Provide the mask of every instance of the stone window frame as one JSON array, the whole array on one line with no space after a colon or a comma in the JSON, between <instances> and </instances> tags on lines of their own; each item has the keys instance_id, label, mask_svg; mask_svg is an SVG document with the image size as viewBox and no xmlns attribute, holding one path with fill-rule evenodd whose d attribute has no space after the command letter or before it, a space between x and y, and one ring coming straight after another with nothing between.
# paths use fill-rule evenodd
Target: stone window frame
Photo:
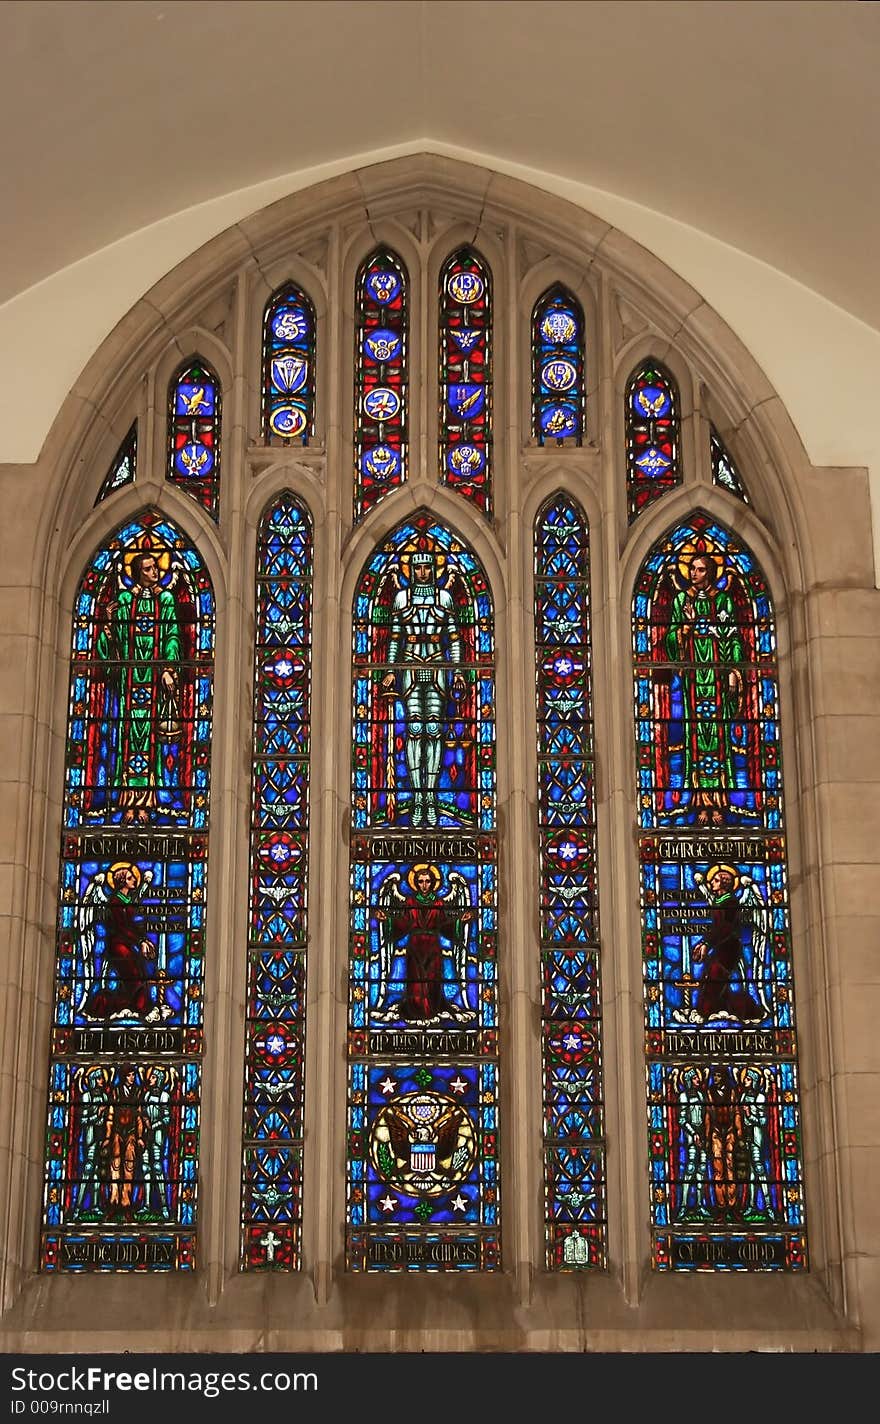
<instances>
[{"instance_id":1,"label":"stone window frame","mask_svg":"<svg viewBox=\"0 0 880 1424\"><path fill-rule=\"evenodd\" d=\"M36 1276L71 607L80 574L93 550L126 518L153 503L198 544L216 588L217 632L198 1272L194 1280L162 1277L167 1323L126 1332L142 1348L179 1348L174 1322L188 1312L193 1348L221 1348L242 1311L245 1331L272 1328L278 1348L386 1347L392 1337L417 1348L471 1349L472 1326L444 1316L436 1278L345 1275L344 1236L350 699L348 658L353 590L370 551L391 528L426 505L465 538L484 564L495 601L499 719L502 1272L455 1282L463 1302L487 1304L493 1348L580 1348L587 1320L592 1349L630 1348L688 1325L690 1348L707 1348L719 1328L729 1348L755 1348L799 1333L805 1348L843 1348L854 1327L846 1308L848 1260L837 1210L836 1128L829 1087L833 1046L820 1016L822 872L806 849L816 845L817 797L798 782L812 728L803 658L809 629L802 596L815 566L814 535L798 483L813 469L775 391L735 335L684 280L624 235L564 200L476 167L421 155L348 174L283 200L228 229L162 279L97 350L59 413L41 458L49 490L35 562L41 629L29 686L37 716L28 852L14 994L16 1100L12 1109L4 1300L36 1340L54 1338L73 1288L88 1295L89 1336L66 1324L67 1340L112 1342L118 1313L157 1279L119 1276L72 1280ZM799 1009L805 1170L811 1271L802 1277L754 1276L731 1292L728 1279L661 1277L651 1273L629 611L636 571L659 534L700 506L735 529L765 569L776 610L788 815L795 975ZM302 1273L269 1279L239 1275L240 1102L243 1046L249 807L253 587L257 529L264 510L286 488L306 503L315 529L310 923ZM544 1272L539 1015L532 550L535 515L556 489L574 494L590 519L608 1192L608 1273L571 1276ZM472 241L494 271L495 504L492 521L442 484L436 468L438 272L449 253ZM410 456L407 482L352 525L353 290L363 256L387 241L410 270ZM538 296L557 281L577 294L585 316L587 419L583 446L539 447L531 434L531 315ZM261 436L262 318L267 300L287 280L306 291L317 313L315 434L308 447L269 445ZM166 394L171 373L196 349L214 366L223 389L223 483L219 526L165 480ZM682 483L627 525L623 399L630 372L647 355L664 362L679 382ZM136 483L91 508L102 473L135 417L142 442ZM710 420L749 479L751 507L711 483ZM368 1325L372 1299L387 1302L385 1324ZM366 1324L350 1325L352 1301L363 1307Z\"/></svg>"}]
</instances>

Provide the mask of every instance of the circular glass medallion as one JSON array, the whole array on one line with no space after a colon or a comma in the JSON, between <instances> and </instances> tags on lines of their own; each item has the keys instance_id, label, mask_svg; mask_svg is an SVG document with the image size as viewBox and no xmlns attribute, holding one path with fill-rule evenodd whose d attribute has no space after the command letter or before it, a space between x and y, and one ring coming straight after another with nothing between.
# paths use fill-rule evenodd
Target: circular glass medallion
<instances>
[{"instance_id":1,"label":"circular glass medallion","mask_svg":"<svg viewBox=\"0 0 880 1424\"><path fill-rule=\"evenodd\" d=\"M375 329L364 337L364 348L367 355L375 361L380 363L392 361L397 357L401 349L401 340L397 333L389 329Z\"/></svg>"},{"instance_id":2,"label":"circular glass medallion","mask_svg":"<svg viewBox=\"0 0 880 1424\"><path fill-rule=\"evenodd\" d=\"M361 467L363 474L375 481L387 480L394 477L399 471L401 467L401 455L389 445L382 443L365 451L361 458Z\"/></svg>"},{"instance_id":3,"label":"circular glass medallion","mask_svg":"<svg viewBox=\"0 0 880 1424\"><path fill-rule=\"evenodd\" d=\"M448 471L462 478L470 478L481 472L485 468L486 460L484 451L472 444L464 443L453 447L447 454L447 467Z\"/></svg>"},{"instance_id":4,"label":"circular glass medallion","mask_svg":"<svg viewBox=\"0 0 880 1424\"><path fill-rule=\"evenodd\" d=\"M283 405L272 410L269 421L271 430L280 437L291 438L300 434L306 429L307 423L306 413L301 407L293 405Z\"/></svg>"},{"instance_id":5,"label":"circular glass medallion","mask_svg":"<svg viewBox=\"0 0 880 1424\"><path fill-rule=\"evenodd\" d=\"M385 422L395 419L401 408L400 398L396 392L390 388L384 387L376 387L365 394L363 401L363 408L368 417L376 421Z\"/></svg>"},{"instance_id":6,"label":"circular glass medallion","mask_svg":"<svg viewBox=\"0 0 880 1424\"><path fill-rule=\"evenodd\" d=\"M477 274L472 272L463 271L451 274L447 280L447 290L450 296L457 302L463 305L469 305L475 303L483 296L485 285L483 278Z\"/></svg>"},{"instance_id":7,"label":"circular glass medallion","mask_svg":"<svg viewBox=\"0 0 880 1424\"><path fill-rule=\"evenodd\" d=\"M561 404L545 407L541 413L540 422L542 434L547 438L563 439L568 436L575 435L579 432L579 423L578 414L574 407L567 405Z\"/></svg>"},{"instance_id":8,"label":"circular glass medallion","mask_svg":"<svg viewBox=\"0 0 880 1424\"><path fill-rule=\"evenodd\" d=\"M574 340L577 334L577 325L573 312L567 309L555 309L546 314L541 323L541 335L547 341L556 345L566 344Z\"/></svg>"},{"instance_id":9,"label":"circular glass medallion","mask_svg":"<svg viewBox=\"0 0 880 1424\"><path fill-rule=\"evenodd\" d=\"M308 336L309 326L305 312L298 306L281 308L272 318L272 332L277 341L287 344L301 342Z\"/></svg>"},{"instance_id":10,"label":"circular glass medallion","mask_svg":"<svg viewBox=\"0 0 880 1424\"><path fill-rule=\"evenodd\" d=\"M541 370L541 379L544 385L551 390L562 393L571 389L577 381L577 368L571 361L559 358L545 362Z\"/></svg>"},{"instance_id":11,"label":"circular glass medallion","mask_svg":"<svg viewBox=\"0 0 880 1424\"><path fill-rule=\"evenodd\" d=\"M381 305L386 305L394 300L400 290L401 282L396 272L389 268L376 268L368 273L365 284L368 295L376 302Z\"/></svg>"},{"instance_id":12,"label":"circular glass medallion","mask_svg":"<svg viewBox=\"0 0 880 1424\"><path fill-rule=\"evenodd\" d=\"M204 478L208 475L213 467L214 459L213 451L204 443L197 441L192 441L185 444L177 450L174 459L174 467L182 477L199 479Z\"/></svg>"}]
</instances>

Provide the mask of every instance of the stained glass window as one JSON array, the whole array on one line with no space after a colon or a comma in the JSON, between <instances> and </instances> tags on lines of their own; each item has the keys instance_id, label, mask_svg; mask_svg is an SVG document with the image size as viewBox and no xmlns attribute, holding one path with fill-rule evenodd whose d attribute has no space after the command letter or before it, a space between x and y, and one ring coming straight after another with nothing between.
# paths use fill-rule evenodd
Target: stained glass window
<instances>
[{"instance_id":1,"label":"stained glass window","mask_svg":"<svg viewBox=\"0 0 880 1424\"><path fill-rule=\"evenodd\" d=\"M169 390L167 478L199 503L216 520L219 514L221 403L221 389L218 379L209 366L198 357L194 357L183 364L171 381Z\"/></svg>"},{"instance_id":2,"label":"stained glass window","mask_svg":"<svg viewBox=\"0 0 880 1424\"><path fill-rule=\"evenodd\" d=\"M400 257L384 246L373 253L359 267L356 284L354 427L355 489L355 520L359 519L390 491L404 482L407 476L408 440L408 276Z\"/></svg>"},{"instance_id":3,"label":"stained glass window","mask_svg":"<svg viewBox=\"0 0 880 1424\"><path fill-rule=\"evenodd\" d=\"M654 545L638 576L634 602L635 708L639 795L639 836L650 1144L653 1259L656 1268L678 1270L798 1270L806 1264L799 1104L780 746L779 704L774 616L764 577L750 553L730 532L701 512Z\"/></svg>"},{"instance_id":4,"label":"stained glass window","mask_svg":"<svg viewBox=\"0 0 880 1424\"><path fill-rule=\"evenodd\" d=\"M79 587L74 608L72 652L41 1259L44 1270L135 1271L190 1269L194 1265L198 1159L214 607L210 581L198 554L163 516L149 511L126 525L94 556Z\"/></svg>"},{"instance_id":5,"label":"stained glass window","mask_svg":"<svg viewBox=\"0 0 880 1424\"><path fill-rule=\"evenodd\" d=\"M309 298L290 282L273 295L265 310L263 336L263 432L267 441L275 437L286 444L295 440L307 446L314 429L315 369L315 313Z\"/></svg>"},{"instance_id":6,"label":"stained glass window","mask_svg":"<svg viewBox=\"0 0 880 1424\"><path fill-rule=\"evenodd\" d=\"M713 481L717 485L724 488L747 504L750 503L746 489L736 465L714 426L710 426L710 445Z\"/></svg>"},{"instance_id":7,"label":"stained glass window","mask_svg":"<svg viewBox=\"0 0 880 1424\"><path fill-rule=\"evenodd\" d=\"M681 482L679 443L679 401L676 385L671 375L656 362L649 360L638 367L631 377L626 389L625 406L627 461L627 484L629 523L633 521L643 509Z\"/></svg>"},{"instance_id":8,"label":"stained glass window","mask_svg":"<svg viewBox=\"0 0 880 1424\"><path fill-rule=\"evenodd\" d=\"M118 450L96 497L95 506L108 496L126 485L134 482L136 475L137 443L137 421L135 420Z\"/></svg>"},{"instance_id":9,"label":"stained glass window","mask_svg":"<svg viewBox=\"0 0 880 1424\"><path fill-rule=\"evenodd\" d=\"M264 517L258 534L249 926L242 1202L242 1268L299 1269L300 1257L308 857L311 620L312 610L312 526L307 512L290 492L281 495Z\"/></svg>"},{"instance_id":10,"label":"stained glass window","mask_svg":"<svg viewBox=\"0 0 880 1424\"><path fill-rule=\"evenodd\" d=\"M580 304L566 288L556 285L540 298L533 311L532 358L533 435L539 444L583 444L585 424L584 318Z\"/></svg>"},{"instance_id":11,"label":"stained glass window","mask_svg":"<svg viewBox=\"0 0 880 1424\"><path fill-rule=\"evenodd\" d=\"M354 609L353 766L349 1028L349 1124L347 1261L350 1270L430 1271L495 1269L499 1264L497 970L497 860L495 790L493 607L486 577L473 553L448 529L423 513L393 531L371 556L357 586Z\"/></svg>"},{"instance_id":12,"label":"stained glass window","mask_svg":"<svg viewBox=\"0 0 880 1424\"><path fill-rule=\"evenodd\" d=\"M600 982L591 665L589 535L586 517L576 501L560 493L539 511L535 534L535 616L538 759L538 803L545 1152L545 1229L547 1269L574 1269L605 1264L605 1194L602 1068L600 1045Z\"/></svg>"},{"instance_id":13,"label":"stained glass window","mask_svg":"<svg viewBox=\"0 0 880 1424\"><path fill-rule=\"evenodd\" d=\"M449 256L440 273L440 378L439 457L442 480L487 513L492 511L492 288L490 268L474 249L465 247Z\"/></svg>"}]
</instances>

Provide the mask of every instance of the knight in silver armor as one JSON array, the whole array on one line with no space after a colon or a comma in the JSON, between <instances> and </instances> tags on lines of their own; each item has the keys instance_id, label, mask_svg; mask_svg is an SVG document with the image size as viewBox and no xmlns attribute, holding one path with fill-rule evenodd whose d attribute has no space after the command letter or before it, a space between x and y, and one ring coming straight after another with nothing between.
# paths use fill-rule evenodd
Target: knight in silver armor
<instances>
[{"instance_id":1,"label":"knight in silver armor","mask_svg":"<svg viewBox=\"0 0 880 1424\"><path fill-rule=\"evenodd\" d=\"M400 696L406 713L405 752L409 779L413 797L412 825L436 826L438 811L437 785L441 768L443 731L449 698L463 697L466 680L461 670L462 646L450 592L437 586L435 554L422 548L411 556L412 582L396 594L392 607L388 659L391 669L382 677L381 692L389 698Z\"/></svg>"}]
</instances>

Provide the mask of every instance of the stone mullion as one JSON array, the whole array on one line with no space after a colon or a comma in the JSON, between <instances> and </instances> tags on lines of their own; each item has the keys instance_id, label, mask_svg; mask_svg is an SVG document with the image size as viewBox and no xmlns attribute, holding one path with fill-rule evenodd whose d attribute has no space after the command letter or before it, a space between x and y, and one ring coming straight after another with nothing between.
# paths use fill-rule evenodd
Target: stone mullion
<instances>
[{"instance_id":1,"label":"stone mullion","mask_svg":"<svg viewBox=\"0 0 880 1424\"><path fill-rule=\"evenodd\" d=\"M207 1269L208 1302L218 1301L225 1279L237 1272L239 1257L242 1077L244 1056L244 991L247 957L247 889L248 885L250 758L241 756L242 740L247 747L251 722L250 669L252 662L251 570L247 568L244 506L247 471L247 364L249 307L247 272L237 277L233 306L232 389L223 392L224 414L221 499L221 525L228 551L226 599L218 602L211 779L211 827L207 881L207 923L205 1045L202 1073L202 1136L198 1260Z\"/></svg>"},{"instance_id":2,"label":"stone mullion","mask_svg":"<svg viewBox=\"0 0 880 1424\"><path fill-rule=\"evenodd\" d=\"M495 618L499 689L505 689L505 706L498 709L498 769L499 807L508 807L499 857L507 879L500 898L500 982L509 1011L507 1032L502 1034L501 1077L504 1114L501 1120L502 1253L507 1270L515 1269L520 1300L528 1301L532 1275L544 1258L540 1237L540 1204L542 1199L540 1094L541 1066L535 1007L541 960L534 930L537 923L533 777L534 750L529 741L529 713L533 698L534 660L526 602L531 539L522 522L520 400L517 374L519 327L516 229L507 232L505 285L506 363L504 387L496 380L495 391L505 390L504 466L495 454L495 482L504 468L505 492L495 503L506 512L502 540L507 552L507 605L503 620ZM495 312L495 341L505 328ZM502 413L496 396L496 419Z\"/></svg>"},{"instance_id":3,"label":"stone mullion","mask_svg":"<svg viewBox=\"0 0 880 1424\"><path fill-rule=\"evenodd\" d=\"M592 569L592 589L604 592L604 601L594 600L594 686L603 704L604 752L600 741L597 764L605 767L604 785L597 786L603 802L597 805L605 953L602 958L608 1206L608 1253L610 1266L621 1270L625 1295L630 1304L638 1304L643 1264L647 1253L648 1185L645 1152L646 1085L644 1068L641 951L636 845L634 839L632 681L629 659L629 591L619 583L621 533L627 529L627 485L622 392L617 387L613 349L613 293L603 280L600 294L599 353L600 504L603 512L596 547L602 558Z\"/></svg>"},{"instance_id":4,"label":"stone mullion","mask_svg":"<svg viewBox=\"0 0 880 1424\"><path fill-rule=\"evenodd\" d=\"M311 1271L317 1303L326 1303L332 1284L333 1263L339 1254L344 1206L345 1047L348 968L347 902L347 858L342 839L342 812L347 798L347 761L340 749L349 746L349 638L340 602L343 532L349 516L352 494L351 448L344 440L343 402L352 391L351 352L346 353L344 336L351 329L343 314L351 309L351 298L341 290L341 246L338 229L333 228L328 242L327 342L325 410L326 414L325 516L321 522L313 509L314 525L309 883L307 892L309 929L306 968L306 1040L303 1187L302 1265Z\"/></svg>"}]
</instances>

